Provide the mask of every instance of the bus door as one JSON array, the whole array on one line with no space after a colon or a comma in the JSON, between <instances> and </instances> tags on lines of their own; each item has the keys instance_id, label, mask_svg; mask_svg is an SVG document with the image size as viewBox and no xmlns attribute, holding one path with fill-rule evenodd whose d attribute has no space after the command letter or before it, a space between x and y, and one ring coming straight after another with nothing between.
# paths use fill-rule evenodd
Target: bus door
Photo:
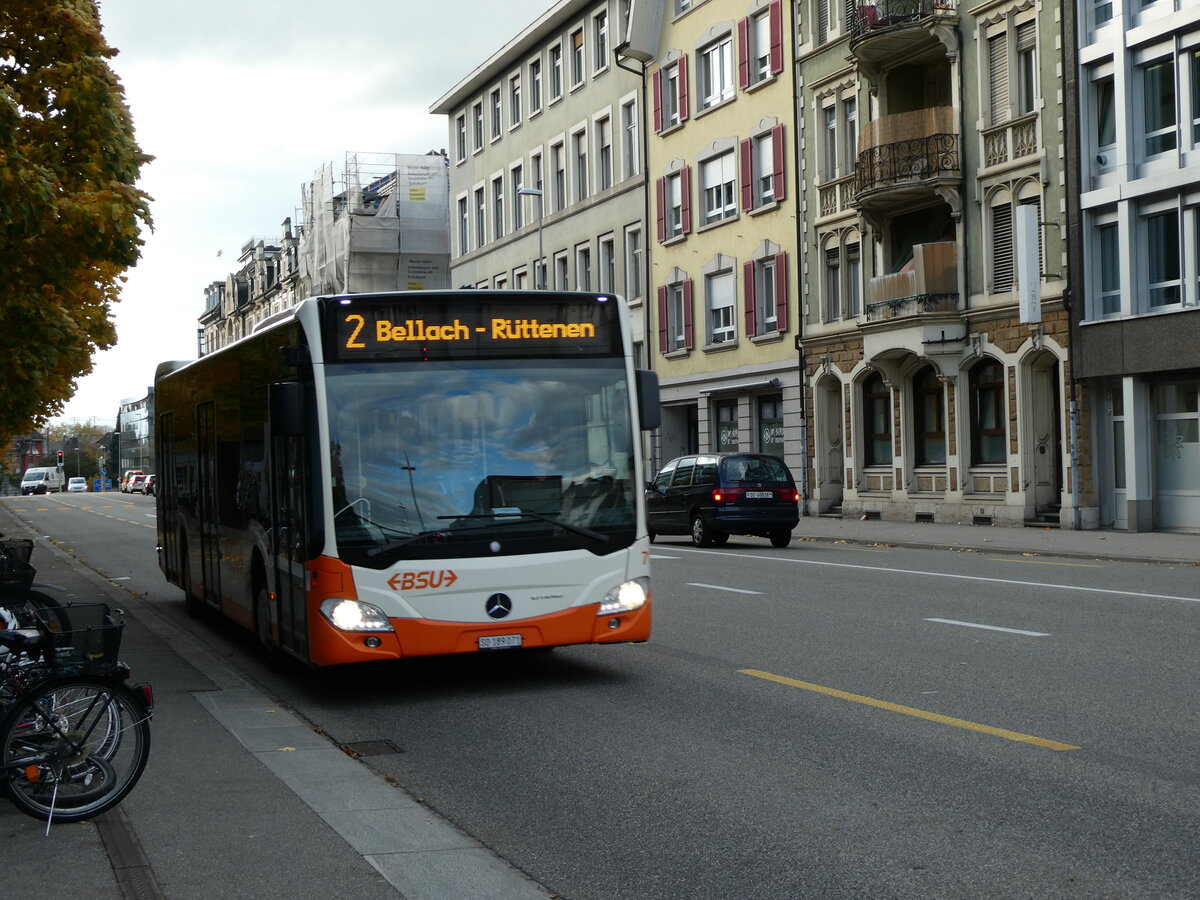
<instances>
[{"instance_id":1,"label":"bus door","mask_svg":"<svg viewBox=\"0 0 1200 900\"><path fill-rule=\"evenodd\" d=\"M309 515L306 502L312 471L307 450L308 438L303 430L303 385L299 383L271 384L271 442L272 528L279 635L281 644L307 658L306 562L309 555Z\"/></svg>"},{"instance_id":2,"label":"bus door","mask_svg":"<svg viewBox=\"0 0 1200 900\"><path fill-rule=\"evenodd\" d=\"M220 604L220 554L216 457L215 402L210 401L197 406L197 486L196 511L200 533L200 572L202 580L202 597L207 603Z\"/></svg>"},{"instance_id":3,"label":"bus door","mask_svg":"<svg viewBox=\"0 0 1200 900\"><path fill-rule=\"evenodd\" d=\"M173 413L167 412L160 415L157 430L157 456L159 470L162 474L155 486L155 494L157 510L157 526L162 555L161 564L165 575L173 579L178 578L181 568L177 513L178 493Z\"/></svg>"}]
</instances>

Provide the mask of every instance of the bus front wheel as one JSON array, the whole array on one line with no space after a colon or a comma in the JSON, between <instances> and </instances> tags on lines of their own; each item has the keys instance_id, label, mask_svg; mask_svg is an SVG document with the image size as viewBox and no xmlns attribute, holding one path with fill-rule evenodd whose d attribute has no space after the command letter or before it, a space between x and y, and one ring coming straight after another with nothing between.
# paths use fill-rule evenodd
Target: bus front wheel
<instances>
[{"instance_id":1,"label":"bus front wheel","mask_svg":"<svg viewBox=\"0 0 1200 900\"><path fill-rule=\"evenodd\" d=\"M287 659L286 655L277 644L272 633L270 602L270 596L264 584L256 589L254 608L256 632L259 642L263 649L268 666L273 671L279 671L283 669Z\"/></svg>"}]
</instances>

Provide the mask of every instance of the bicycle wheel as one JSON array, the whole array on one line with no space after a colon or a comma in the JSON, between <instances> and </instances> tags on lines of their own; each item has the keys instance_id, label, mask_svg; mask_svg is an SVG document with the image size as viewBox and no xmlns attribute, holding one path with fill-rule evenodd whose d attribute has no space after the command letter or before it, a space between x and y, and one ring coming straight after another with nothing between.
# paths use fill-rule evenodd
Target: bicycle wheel
<instances>
[{"instance_id":1,"label":"bicycle wheel","mask_svg":"<svg viewBox=\"0 0 1200 900\"><path fill-rule=\"evenodd\" d=\"M37 819L71 823L98 815L120 802L136 784L146 766L150 747L149 712L142 701L127 685L85 675L55 678L42 683L14 702L0 721L0 766L6 794L18 809Z\"/></svg>"}]
</instances>

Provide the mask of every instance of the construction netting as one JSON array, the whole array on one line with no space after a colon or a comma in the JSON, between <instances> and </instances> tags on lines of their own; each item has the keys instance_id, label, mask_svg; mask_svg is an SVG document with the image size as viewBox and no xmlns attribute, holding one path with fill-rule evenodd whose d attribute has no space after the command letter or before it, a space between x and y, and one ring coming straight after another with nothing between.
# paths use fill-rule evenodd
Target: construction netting
<instances>
[{"instance_id":1,"label":"construction netting","mask_svg":"<svg viewBox=\"0 0 1200 900\"><path fill-rule=\"evenodd\" d=\"M340 181L332 164L324 164L302 188L303 229L299 246L300 274L310 294L446 288L450 286L448 174L446 158L442 154L414 155L375 153L348 153Z\"/></svg>"}]
</instances>

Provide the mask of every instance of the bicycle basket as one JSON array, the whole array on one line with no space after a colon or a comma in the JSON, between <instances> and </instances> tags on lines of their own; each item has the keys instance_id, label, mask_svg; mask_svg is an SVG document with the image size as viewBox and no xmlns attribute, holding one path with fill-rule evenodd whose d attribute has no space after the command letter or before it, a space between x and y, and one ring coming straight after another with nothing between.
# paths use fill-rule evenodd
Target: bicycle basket
<instances>
[{"instance_id":1,"label":"bicycle basket","mask_svg":"<svg viewBox=\"0 0 1200 900\"><path fill-rule=\"evenodd\" d=\"M0 556L0 601L24 600L26 595L31 589L36 570L30 563L14 556Z\"/></svg>"},{"instance_id":2,"label":"bicycle basket","mask_svg":"<svg viewBox=\"0 0 1200 900\"><path fill-rule=\"evenodd\" d=\"M30 562L34 544L33 540L29 539L0 539L0 551L5 556L18 559L26 563Z\"/></svg>"},{"instance_id":3,"label":"bicycle basket","mask_svg":"<svg viewBox=\"0 0 1200 900\"><path fill-rule=\"evenodd\" d=\"M124 624L122 611L103 603L90 604L68 604L52 611L46 610L41 612L43 626L50 636L50 644L46 654L46 660L51 669L57 673L81 674L97 674L110 671L116 666Z\"/></svg>"}]
</instances>

